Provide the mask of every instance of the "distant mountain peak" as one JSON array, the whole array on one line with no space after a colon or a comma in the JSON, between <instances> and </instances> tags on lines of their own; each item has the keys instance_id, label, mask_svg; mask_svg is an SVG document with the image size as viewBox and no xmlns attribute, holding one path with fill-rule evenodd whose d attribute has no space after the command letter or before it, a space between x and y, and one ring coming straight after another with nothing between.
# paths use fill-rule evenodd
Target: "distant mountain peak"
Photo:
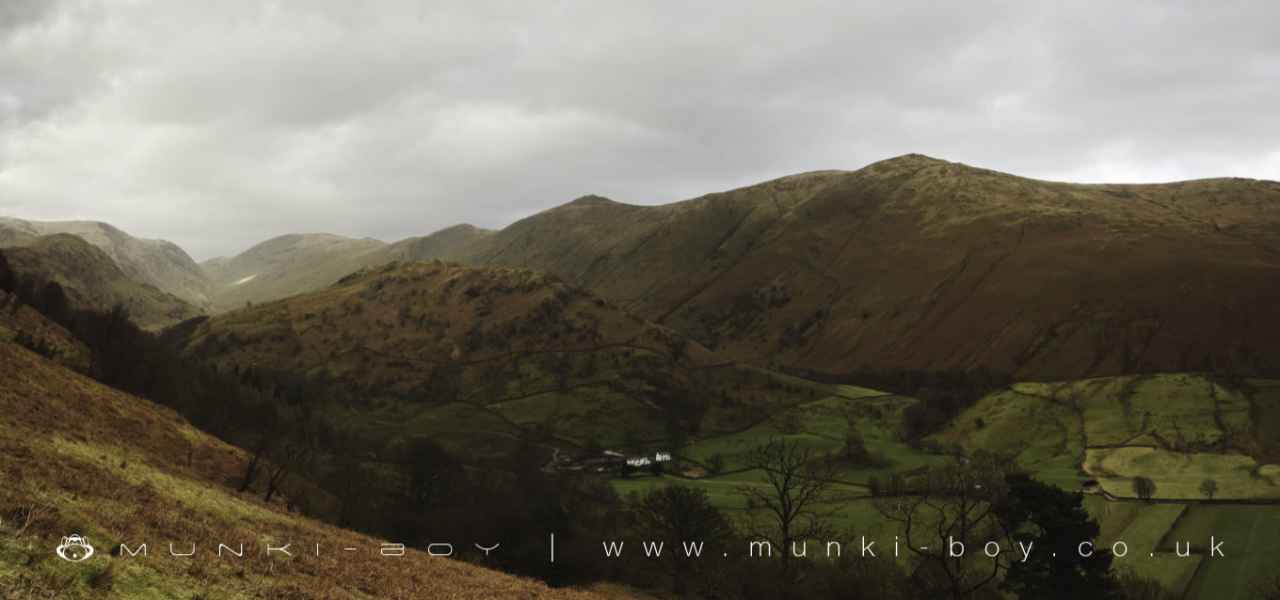
<instances>
[{"instance_id":1,"label":"distant mountain peak","mask_svg":"<svg viewBox=\"0 0 1280 600\"><path fill-rule=\"evenodd\" d=\"M869 164L867 168L879 170L889 168L916 168L934 165L938 165L957 164L952 162L917 153L908 153L879 161Z\"/></svg>"},{"instance_id":2,"label":"distant mountain peak","mask_svg":"<svg viewBox=\"0 0 1280 600\"><path fill-rule=\"evenodd\" d=\"M619 205L620 203L603 196L593 194L589 194L577 198L566 204L566 206L579 206L602 205Z\"/></svg>"},{"instance_id":3,"label":"distant mountain peak","mask_svg":"<svg viewBox=\"0 0 1280 600\"><path fill-rule=\"evenodd\" d=\"M467 223L462 223L440 229L431 235L458 233L488 233L492 231Z\"/></svg>"}]
</instances>

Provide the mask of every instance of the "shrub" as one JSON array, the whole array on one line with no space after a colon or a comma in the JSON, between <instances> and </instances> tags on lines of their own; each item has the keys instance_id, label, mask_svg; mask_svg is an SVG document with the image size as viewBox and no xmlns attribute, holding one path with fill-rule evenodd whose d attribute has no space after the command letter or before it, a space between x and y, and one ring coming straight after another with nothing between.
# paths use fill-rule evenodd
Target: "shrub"
<instances>
[{"instance_id":1,"label":"shrub","mask_svg":"<svg viewBox=\"0 0 1280 600\"><path fill-rule=\"evenodd\" d=\"M1132 483L1133 489L1138 498L1148 502L1152 499L1156 491L1156 484L1152 479L1143 476L1139 476L1134 478Z\"/></svg>"},{"instance_id":2,"label":"shrub","mask_svg":"<svg viewBox=\"0 0 1280 600\"><path fill-rule=\"evenodd\" d=\"M719 453L715 453L708 458L707 464L709 472L713 474L719 474L724 471L725 461L723 455Z\"/></svg>"}]
</instances>

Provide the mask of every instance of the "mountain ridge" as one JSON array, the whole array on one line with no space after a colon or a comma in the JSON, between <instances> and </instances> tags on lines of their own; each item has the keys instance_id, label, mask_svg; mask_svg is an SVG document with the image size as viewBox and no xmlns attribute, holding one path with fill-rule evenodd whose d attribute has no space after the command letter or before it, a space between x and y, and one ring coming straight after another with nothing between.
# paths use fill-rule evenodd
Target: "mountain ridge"
<instances>
[{"instance_id":1,"label":"mountain ridge","mask_svg":"<svg viewBox=\"0 0 1280 600\"><path fill-rule=\"evenodd\" d=\"M878 161L855 171L815 170L663 205L627 204L590 194L519 220L496 232L461 225L391 243L323 234L277 236L234 257L206 260L216 312L324 288L351 272L395 261L442 259L472 265L516 266L554 274L649 320L670 326L741 361L834 374L865 369L998 369L1025 378L1067 378L1145 370L1229 369L1258 374L1280 369L1257 325L1280 322L1265 302L1280 297L1274 283L1280 258L1280 182L1237 178L1211 178L1161 184L1068 183L1032 179L912 153ZM1177 290L1177 298L1161 297L1160 290Z\"/></svg>"},{"instance_id":2,"label":"mountain ridge","mask_svg":"<svg viewBox=\"0 0 1280 600\"><path fill-rule=\"evenodd\" d=\"M249 303L268 301L303 292L323 289L344 276L364 268L396 261L425 260L449 253L456 247L488 234L485 230L469 225L455 225L424 236L412 237L390 243L372 238L354 238L328 233L288 234L270 238L233 257L220 257L201 263L212 283L213 308L220 313Z\"/></svg>"},{"instance_id":3,"label":"mountain ridge","mask_svg":"<svg viewBox=\"0 0 1280 600\"><path fill-rule=\"evenodd\" d=\"M123 307L140 326L151 329L158 329L193 317L203 313L200 309L169 293L129 277L107 253L80 237L69 233L60 233L33 238L22 245L3 249L5 255L16 272L34 282L55 281L63 287L73 307L106 312L118 306Z\"/></svg>"},{"instance_id":4,"label":"mountain ridge","mask_svg":"<svg viewBox=\"0 0 1280 600\"><path fill-rule=\"evenodd\" d=\"M450 258L466 263L516 265L555 273L643 316L671 326L743 360L813 368L828 373L867 368L933 369L990 367L1032 378L1074 377L1138 369L1237 368L1274 371L1279 365L1255 360L1266 341L1217 309L1220 304L1251 304L1228 311L1276 323L1280 316L1250 298L1277 298L1275 248L1280 246L1280 183L1222 178L1163 184L1076 184L1040 181L917 155L904 155L849 172L826 171L784 178L663 206L566 205L526 218ZM1157 278L1176 291L1183 276L1202 279L1193 301L1172 302L1152 294L1161 284L1133 290L1134 280ZM1171 340L1147 339L1171 320L1178 321ZM1223 339L1221 353L1197 339ZM1022 287L1012 280L1026 274L1035 284ZM1213 315L1211 326L1194 309Z\"/></svg>"},{"instance_id":5,"label":"mountain ridge","mask_svg":"<svg viewBox=\"0 0 1280 600\"><path fill-rule=\"evenodd\" d=\"M132 279L170 293L202 309L207 308L209 303L209 288L202 269L180 246L166 240L137 238L108 223L96 221L34 221L0 216L0 247L20 245L42 236L61 233L76 235L102 250Z\"/></svg>"}]
</instances>

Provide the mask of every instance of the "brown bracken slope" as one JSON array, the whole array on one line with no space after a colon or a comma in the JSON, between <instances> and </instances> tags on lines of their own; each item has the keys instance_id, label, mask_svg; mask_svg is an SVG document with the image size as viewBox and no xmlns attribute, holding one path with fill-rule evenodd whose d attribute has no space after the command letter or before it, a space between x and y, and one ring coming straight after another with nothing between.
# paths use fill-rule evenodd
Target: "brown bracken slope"
<instances>
[{"instance_id":1,"label":"brown bracken slope","mask_svg":"<svg viewBox=\"0 0 1280 600\"><path fill-rule=\"evenodd\" d=\"M333 527L288 512L282 504L266 504L253 497L233 493L231 486L247 459L243 452L195 429L174 412L138 398L110 389L11 343L0 341L0 534L0 598L592 598L596 593L550 589L540 583L413 551L400 558L381 556L382 541ZM97 553L82 564L63 561L53 553L61 538L76 533L87 537ZM123 542L135 549L145 541L151 548L147 558L122 556L112 550ZM293 558L263 555L266 544L292 543ZM217 543L246 547L244 558L216 555ZM183 553L195 541L196 558L169 557L169 543Z\"/></svg>"},{"instance_id":2,"label":"brown bracken slope","mask_svg":"<svg viewBox=\"0 0 1280 600\"><path fill-rule=\"evenodd\" d=\"M448 257L470 263L516 265L556 274L644 317L678 330L727 356L836 374L867 368L940 369L986 367L1027 379L1070 378L1141 371L1228 370L1259 375L1280 372L1280 183L1242 179L1215 179L1153 185L1080 185L1035 180L909 154L850 172L814 172L664 206L641 207L589 196L526 219L455 251Z\"/></svg>"}]
</instances>

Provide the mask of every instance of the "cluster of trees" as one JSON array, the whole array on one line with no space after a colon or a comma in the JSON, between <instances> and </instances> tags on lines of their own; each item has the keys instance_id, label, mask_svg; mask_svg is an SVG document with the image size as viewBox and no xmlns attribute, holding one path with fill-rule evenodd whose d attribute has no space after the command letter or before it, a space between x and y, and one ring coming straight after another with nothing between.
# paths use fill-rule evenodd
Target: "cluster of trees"
<instances>
[{"instance_id":1,"label":"cluster of trees","mask_svg":"<svg viewBox=\"0 0 1280 600\"><path fill-rule=\"evenodd\" d=\"M13 270L4 254L0 251L0 290L14 294L19 302L33 307L43 314L56 321L64 320L71 312L70 302L64 289L57 281L46 281L39 278L21 276Z\"/></svg>"},{"instance_id":2,"label":"cluster of trees","mask_svg":"<svg viewBox=\"0 0 1280 600\"><path fill-rule=\"evenodd\" d=\"M11 267L4 253L0 251L0 290L11 291L14 289L16 276Z\"/></svg>"},{"instance_id":3,"label":"cluster of trees","mask_svg":"<svg viewBox=\"0 0 1280 600\"><path fill-rule=\"evenodd\" d=\"M764 485L745 486L739 491L752 511L736 523L714 507L703 491L674 485L623 502L621 532L640 539L663 540L677 551L681 540L705 540L703 560L689 560L679 552L669 552L660 559L635 558L616 563L612 577L653 587L656 581L678 596L729 598L954 598L1008 597L1045 599L1161 597L1159 585L1112 569L1112 555L1101 547L1089 556L1080 556L1079 542L1096 538L1100 528L1083 507L1083 497L1037 481L1001 456L981 452L953 459L952 463L922 473L910 492L875 498L875 507L885 519L897 523L907 561L898 563L883 545L875 558L863 557L853 542L857 532L840 532L829 509L839 502L832 481L834 470L833 458L781 437L758 447L747 462L764 473ZM752 542L766 544L773 559L739 558ZM830 558L826 542L842 538L853 546ZM1000 546L996 556L990 556L992 540ZM954 556L958 544L965 548L963 556Z\"/></svg>"}]
</instances>

